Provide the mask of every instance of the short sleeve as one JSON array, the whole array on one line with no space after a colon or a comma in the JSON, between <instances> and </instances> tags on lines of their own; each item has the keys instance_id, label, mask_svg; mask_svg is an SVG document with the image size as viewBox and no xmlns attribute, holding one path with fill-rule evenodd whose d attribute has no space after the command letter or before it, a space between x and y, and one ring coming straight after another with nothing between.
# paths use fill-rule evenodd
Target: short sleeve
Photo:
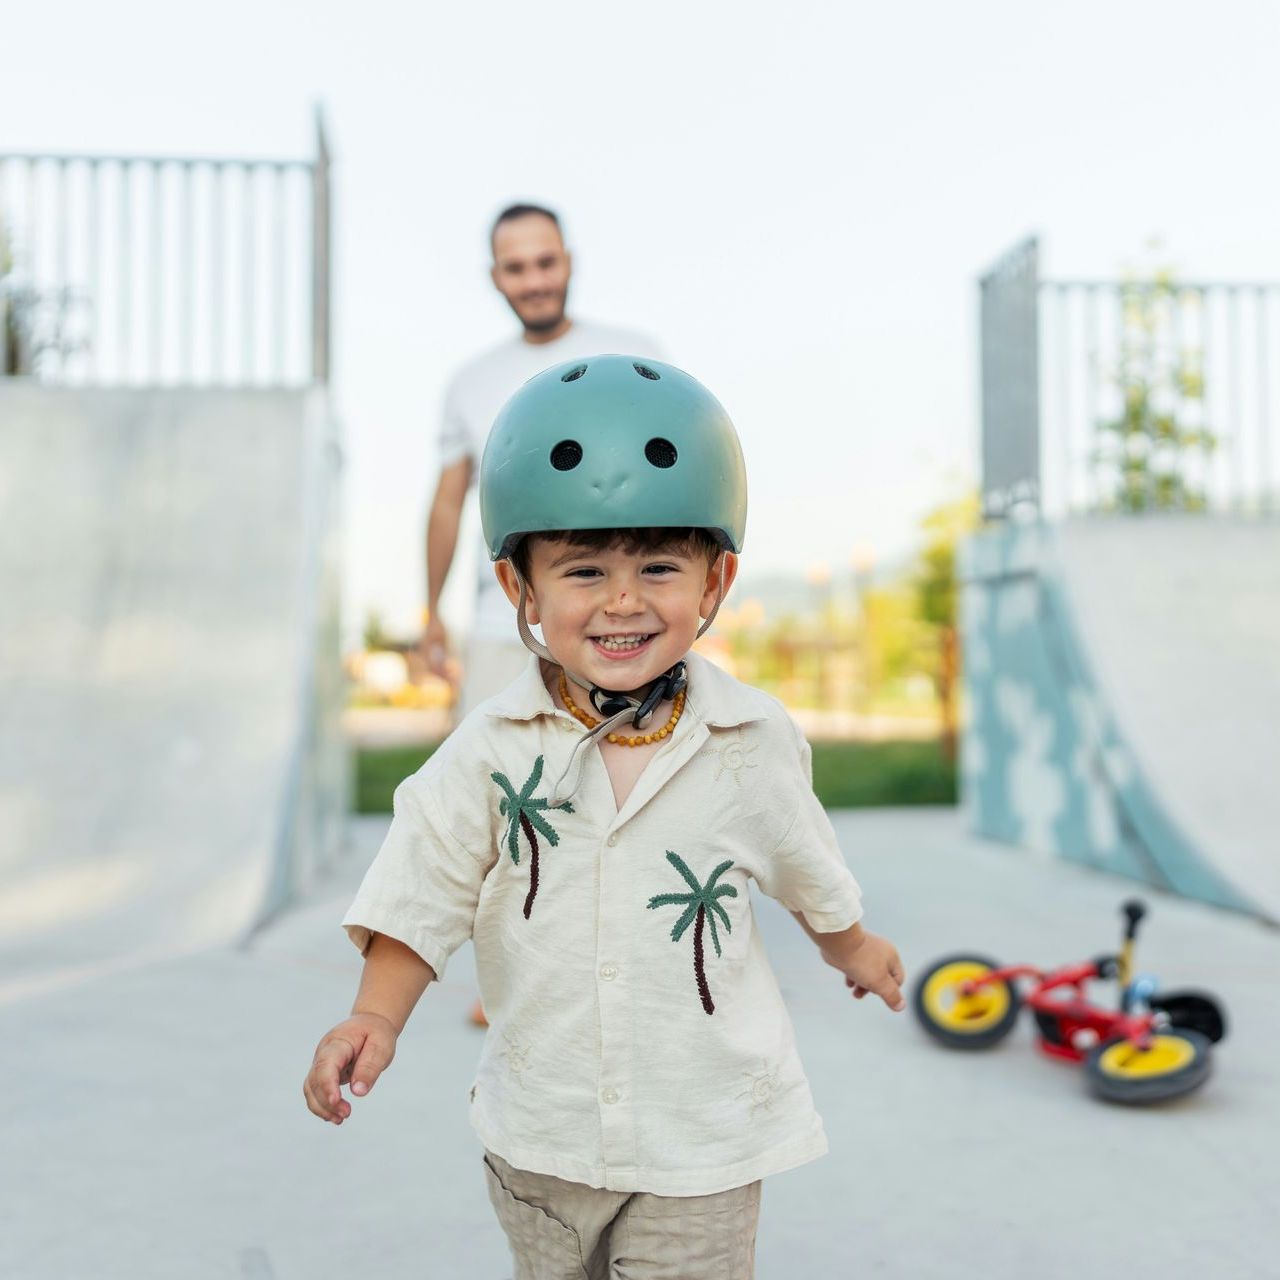
<instances>
[{"instance_id":1,"label":"short sleeve","mask_svg":"<svg viewBox=\"0 0 1280 1280\"><path fill-rule=\"evenodd\" d=\"M462 406L458 383L455 379L446 392L437 443L439 467L445 469L471 456L474 461L475 447Z\"/></svg>"},{"instance_id":2,"label":"short sleeve","mask_svg":"<svg viewBox=\"0 0 1280 1280\"><path fill-rule=\"evenodd\" d=\"M862 917L860 888L845 862L829 818L812 790L812 755L809 745L793 724L796 754L794 758L796 802L795 814L773 853L767 858L757 879L763 891L791 911L802 913L812 929L824 933L843 931Z\"/></svg>"},{"instance_id":3,"label":"short sleeve","mask_svg":"<svg viewBox=\"0 0 1280 1280\"><path fill-rule=\"evenodd\" d=\"M374 932L390 936L410 947L442 977L449 956L471 936L476 908L484 878L494 862L491 840L470 839L476 849L467 847L446 821L433 788L420 774L404 780L395 791L393 821L381 849L369 869L343 922L352 942L364 953Z\"/></svg>"}]
</instances>

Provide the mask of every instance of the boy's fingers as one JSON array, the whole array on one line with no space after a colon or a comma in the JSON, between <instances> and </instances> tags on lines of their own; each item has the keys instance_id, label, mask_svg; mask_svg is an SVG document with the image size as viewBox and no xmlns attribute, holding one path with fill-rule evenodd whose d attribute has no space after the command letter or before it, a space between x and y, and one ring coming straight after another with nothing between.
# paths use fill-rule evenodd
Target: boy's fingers
<instances>
[{"instance_id":1,"label":"boy's fingers","mask_svg":"<svg viewBox=\"0 0 1280 1280\"><path fill-rule=\"evenodd\" d=\"M359 1096L367 1094L394 1056L394 1048L379 1037L371 1035L366 1040L351 1071L351 1082L352 1092Z\"/></svg>"},{"instance_id":2,"label":"boy's fingers","mask_svg":"<svg viewBox=\"0 0 1280 1280\"><path fill-rule=\"evenodd\" d=\"M905 1009L906 1002L897 983L890 977L874 990L891 1010L899 1012Z\"/></svg>"},{"instance_id":3,"label":"boy's fingers","mask_svg":"<svg viewBox=\"0 0 1280 1280\"><path fill-rule=\"evenodd\" d=\"M329 1122L339 1122L339 1115L321 1100L315 1091L311 1077L309 1075L304 1084L303 1093L309 1110L318 1117Z\"/></svg>"},{"instance_id":4,"label":"boy's fingers","mask_svg":"<svg viewBox=\"0 0 1280 1280\"><path fill-rule=\"evenodd\" d=\"M310 1075L304 1080L303 1091L304 1098L309 1111L321 1118L327 1118L326 1114L318 1105L311 1090L310 1079Z\"/></svg>"},{"instance_id":5,"label":"boy's fingers","mask_svg":"<svg viewBox=\"0 0 1280 1280\"><path fill-rule=\"evenodd\" d=\"M332 1115L332 1108L327 1100L328 1094L328 1087L320 1077L314 1062L312 1068L308 1073L303 1086L304 1097L310 1110L320 1118L329 1119Z\"/></svg>"},{"instance_id":6,"label":"boy's fingers","mask_svg":"<svg viewBox=\"0 0 1280 1280\"><path fill-rule=\"evenodd\" d=\"M900 958L895 949L889 948L888 962L886 966L884 979L872 988L890 1009L898 1013L905 1009L906 1003L901 991L900 984L905 980L905 972Z\"/></svg>"},{"instance_id":7,"label":"boy's fingers","mask_svg":"<svg viewBox=\"0 0 1280 1280\"><path fill-rule=\"evenodd\" d=\"M340 1101L340 1084L343 1073L356 1056L356 1047L346 1040L327 1036L318 1046L309 1077L317 1097L332 1110Z\"/></svg>"}]
</instances>

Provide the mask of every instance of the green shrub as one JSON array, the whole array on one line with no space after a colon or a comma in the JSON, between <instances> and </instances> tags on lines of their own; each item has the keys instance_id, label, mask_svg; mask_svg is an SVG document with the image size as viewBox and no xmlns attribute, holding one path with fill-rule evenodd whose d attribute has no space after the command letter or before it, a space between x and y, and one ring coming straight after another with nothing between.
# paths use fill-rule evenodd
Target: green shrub
<instances>
[{"instance_id":1,"label":"green shrub","mask_svg":"<svg viewBox=\"0 0 1280 1280\"><path fill-rule=\"evenodd\" d=\"M827 808L955 804L956 798L955 770L938 741L898 741L894 742L839 742L817 743L813 746L814 789ZM432 745L361 750L358 754L356 772L356 810L361 813L390 813L394 789L403 778L416 771L435 749Z\"/></svg>"}]
</instances>

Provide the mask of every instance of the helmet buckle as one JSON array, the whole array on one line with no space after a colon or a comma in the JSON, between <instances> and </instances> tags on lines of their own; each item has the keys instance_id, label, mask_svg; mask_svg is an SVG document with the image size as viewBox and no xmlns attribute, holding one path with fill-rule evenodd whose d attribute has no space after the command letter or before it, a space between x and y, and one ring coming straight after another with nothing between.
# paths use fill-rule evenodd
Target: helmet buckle
<instances>
[{"instance_id":1,"label":"helmet buckle","mask_svg":"<svg viewBox=\"0 0 1280 1280\"><path fill-rule=\"evenodd\" d=\"M597 686L592 688L590 695L591 702L601 714L607 718L635 707L633 722L637 728L644 729L656 708L661 702L672 699L687 687L687 679L685 663L681 661L655 679L648 693L639 703L626 695Z\"/></svg>"}]
</instances>

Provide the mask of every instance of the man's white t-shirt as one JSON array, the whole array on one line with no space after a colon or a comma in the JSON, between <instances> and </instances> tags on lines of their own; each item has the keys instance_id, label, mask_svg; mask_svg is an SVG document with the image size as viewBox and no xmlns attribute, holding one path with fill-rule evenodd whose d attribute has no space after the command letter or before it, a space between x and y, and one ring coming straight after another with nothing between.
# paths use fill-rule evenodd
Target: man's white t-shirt
<instances>
[{"instance_id":1,"label":"man's white t-shirt","mask_svg":"<svg viewBox=\"0 0 1280 1280\"><path fill-rule=\"evenodd\" d=\"M563 336L545 344L531 344L517 336L474 358L458 371L447 389L438 446L442 469L469 457L473 460L472 485L477 481L480 462L490 429L500 409L515 391L537 373L555 364L602 354L627 354L659 359L663 356L653 341L635 331L575 321ZM512 609L495 577L486 547L479 550L476 603L471 635L473 639L517 640Z\"/></svg>"}]
</instances>

